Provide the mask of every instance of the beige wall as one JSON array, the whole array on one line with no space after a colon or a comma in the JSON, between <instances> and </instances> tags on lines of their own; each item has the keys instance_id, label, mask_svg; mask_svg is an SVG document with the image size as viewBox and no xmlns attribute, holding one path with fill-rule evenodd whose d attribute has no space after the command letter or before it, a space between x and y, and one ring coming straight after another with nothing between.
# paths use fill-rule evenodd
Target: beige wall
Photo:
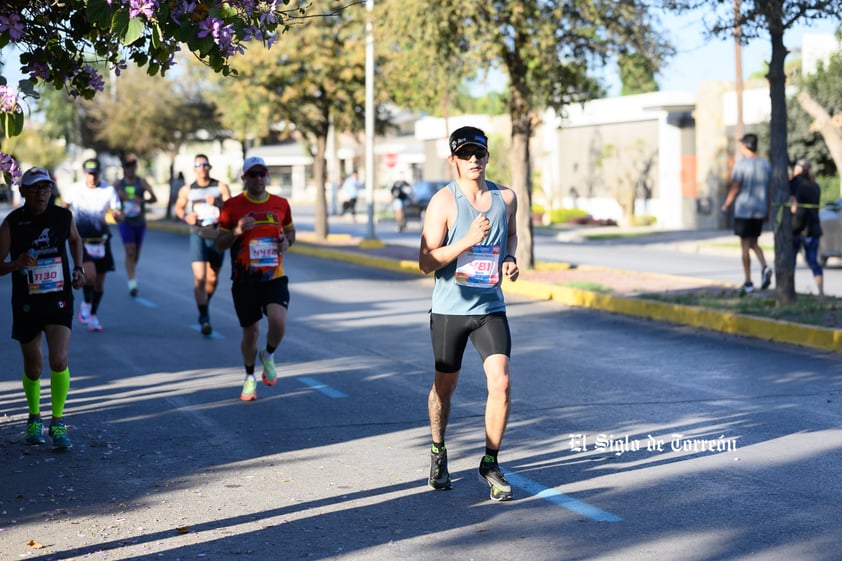
<instances>
[{"instance_id":1,"label":"beige wall","mask_svg":"<svg viewBox=\"0 0 842 561\"><path fill-rule=\"evenodd\" d=\"M622 218L624 207L627 214L635 203L634 194L639 181L645 179L653 198L659 197L658 172L658 121L644 121L563 128L559 130L558 176L553 185L545 185L545 189L552 189L544 194L553 207L563 206L584 208L597 218ZM638 208L644 201L638 199Z\"/></svg>"}]
</instances>

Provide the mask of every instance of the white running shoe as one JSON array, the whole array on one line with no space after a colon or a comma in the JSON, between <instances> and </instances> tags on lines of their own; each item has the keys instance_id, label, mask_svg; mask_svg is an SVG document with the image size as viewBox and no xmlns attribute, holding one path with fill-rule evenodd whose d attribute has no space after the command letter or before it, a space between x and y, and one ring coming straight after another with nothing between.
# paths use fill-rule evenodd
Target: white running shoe
<instances>
[{"instance_id":1,"label":"white running shoe","mask_svg":"<svg viewBox=\"0 0 842 561\"><path fill-rule=\"evenodd\" d=\"M89 331L93 332L98 331L102 331L103 328L98 319L96 315L91 315L89 318L87 323Z\"/></svg>"},{"instance_id":2,"label":"white running shoe","mask_svg":"<svg viewBox=\"0 0 842 561\"><path fill-rule=\"evenodd\" d=\"M83 302L80 309L79 313L77 317L79 322L83 324L88 324L90 318L91 304Z\"/></svg>"}]
</instances>

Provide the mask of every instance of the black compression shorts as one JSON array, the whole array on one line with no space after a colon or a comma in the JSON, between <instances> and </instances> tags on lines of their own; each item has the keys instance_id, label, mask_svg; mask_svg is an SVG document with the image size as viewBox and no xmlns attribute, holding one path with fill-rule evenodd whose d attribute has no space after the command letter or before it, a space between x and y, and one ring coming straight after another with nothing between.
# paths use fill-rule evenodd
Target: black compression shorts
<instances>
[{"instance_id":1,"label":"black compression shorts","mask_svg":"<svg viewBox=\"0 0 842 561\"><path fill-rule=\"evenodd\" d=\"M467 316L436 314L431 314L430 329L433 347L436 372L453 373L460 371L464 353L469 339L478 352L483 361L493 354L511 355L511 336L506 315L503 311L485 315L471 315Z\"/></svg>"}]
</instances>

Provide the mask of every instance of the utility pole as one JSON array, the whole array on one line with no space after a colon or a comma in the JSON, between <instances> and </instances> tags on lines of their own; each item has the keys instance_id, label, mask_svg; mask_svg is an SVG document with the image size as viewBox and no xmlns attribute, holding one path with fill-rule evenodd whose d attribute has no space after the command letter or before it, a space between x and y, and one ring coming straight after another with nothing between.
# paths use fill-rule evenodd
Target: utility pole
<instances>
[{"instance_id":1,"label":"utility pole","mask_svg":"<svg viewBox=\"0 0 842 561\"><path fill-rule=\"evenodd\" d=\"M740 140L744 133L743 110L743 78L741 48L740 2L740 0L734 0L734 32L736 81L735 83L736 95L736 123L734 133L734 145L735 163L740 156Z\"/></svg>"},{"instance_id":2,"label":"utility pole","mask_svg":"<svg viewBox=\"0 0 842 561\"><path fill-rule=\"evenodd\" d=\"M374 5L374 0L366 0L367 15L366 28L365 89L365 127L366 139L365 143L366 149L366 180L368 231L366 241L370 243L377 241L374 224L375 161L374 146L375 129L374 100L374 46L372 13Z\"/></svg>"}]
</instances>

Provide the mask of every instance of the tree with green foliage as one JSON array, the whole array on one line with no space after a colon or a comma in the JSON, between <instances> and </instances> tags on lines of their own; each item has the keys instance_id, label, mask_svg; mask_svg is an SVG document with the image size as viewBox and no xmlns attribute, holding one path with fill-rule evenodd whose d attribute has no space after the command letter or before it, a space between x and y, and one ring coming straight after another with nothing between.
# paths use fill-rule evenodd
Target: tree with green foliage
<instances>
[{"instance_id":1,"label":"tree with green foliage","mask_svg":"<svg viewBox=\"0 0 842 561\"><path fill-rule=\"evenodd\" d=\"M827 166L829 174L842 169L842 51L838 51L832 54L827 64L820 62L815 72L807 76L802 76L802 89L797 98L800 107L811 119L809 131L815 135L820 136L833 162L833 167ZM838 35L842 37L842 31Z\"/></svg>"},{"instance_id":2,"label":"tree with green foliage","mask_svg":"<svg viewBox=\"0 0 842 561\"><path fill-rule=\"evenodd\" d=\"M265 106L269 109L266 115L258 112L253 115L257 127L264 127L271 123L299 136L312 156L316 198L314 233L317 238L324 239L328 236L327 199L325 191L327 138L332 125L338 131L358 131L363 129L365 113L365 25L367 12L358 4L333 12L329 9L336 4L327 0L312 3L310 10L321 17L300 22L270 51L251 49L243 55L232 59L232 65L238 72L237 80L220 81L211 94L217 102L224 119L234 120L234 115L244 115L249 107ZM386 119L384 107L377 106L381 128Z\"/></svg>"},{"instance_id":3,"label":"tree with green foliage","mask_svg":"<svg viewBox=\"0 0 842 561\"><path fill-rule=\"evenodd\" d=\"M786 85L785 58L789 52L784 43L784 33L796 25L833 17L842 18L842 4L837 0L740 0L738 13L733 2L718 2L713 5L709 1L697 0L667 0L664 5L677 11L700 10L704 14L710 35L733 37L736 25L741 29L740 40L744 43L759 37L768 37L771 44L771 56L767 75L771 104L770 137L770 162L772 166L772 207L771 218L775 234L775 281L777 302L782 305L792 304L796 298L795 290L791 222L790 212L785 212L789 196Z\"/></svg>"},{"instance_id":4,"label":"tree with green foliage","mask_svg":"<svg viewBox=\"0 0 842 561\"><path fill-rule=\"evenodd\" d=\"M148 158L160 151L167 153L170 159L170 181L172 178L175 157L182 144L202 134L206 138L227 138L230 134L222 129L216 117L215 107L205 99L193 83L187 80L178 80L173 77L149 76L138 68L128 68L119 79L113 79L108 93L82 102L81 107L86 128L91 130L98 147L102 150L120 154L133 153L142 158Z\"/></svg>"},{"instance_id":5,"label":"tree with green foliage","mask_svg":"<svg viewBox=\"0 0 842 561\"><path fill-rule=\"evenodd\" d=\"M654 72L670 50L657 28L658 24L647 3L639 0L479 0L469 3L445 0L437 4L436 17L430 17L427 5L384 0L379 3L381 9L389 13L383 42L392 46L393 68L401 69L397 75L411 92L406 97L426 96L446 105L449 101L442 92L453 92L462 81L475 75L478 69L495 67L505 72L508 79L506 96L512 128L509 154L512 178L497 178L514 189L518 197L518 262L526 269L534 265L531 204L530 139L546 108L562 113L565 106L592 98L603 91L591 71L620 56L639 55L644 68Z\"/></svg>"},{"instance_id":6,"label":"tree with green foliage","mask_svg":"<svg viewBox=\"0 0 842 561\"><path fill-rule=\"evenodd\" d=\"M180 106L179 98L174 90L172 81L162 77L149 77L139 68L128 68L118 80L114 80L110 85L106 94L98 96L85 105L86 119L94 130L97 139L105 144L109 152L122 153L134 153L143 159L157 151L167 149L173 130L177 129Z\"/></svg>"},{"instance_id":7,"label":"tree with green foliage","mask_svg":"<svg viewBox=\"0 0 842 561\"><path fill-rule=\"evenodd\" d=\"M465 17L466 3L446 0L437 3L434 18L430 13L429 6L423 3L409 3L392 0L378 0L375 6L375 21L376 46L380 60L379 68L380 84L388 93L392 101L398 105L448 118L455 105L464 99L466 80L477 77L482 58L473 48L473 26L471 20Z\"/></svg>"},{"instance_id":8,"label":"tree with green foliage","mask_svg":"<svg viewBox=\"0 0 842 561\"><path fill-rule=\"evenodd\" d=\"M36 84L67 90L71 95L89 99L104 89L104 78L94 63L107 67L109 71L118 74L130 64L146 68L149 75L163 74L172 66L175 54L185 48L217 73L230 74L229 57L243 51L247 42L269 46L277 39L277 33L284 30L290 17L303 15L304 1L256 2L249 0L208 0L183 2L146 0L30 0L26 2L0 2L0 49L11 44L20 50L21 70L28 77L19 83L17 92L8 87L5 77L0 76L0 124L7 138L20 134L25 123L19 96L37 98ZM0 170L16 180L20 173L16 162L0 151Z\"/></svg>"},{"instance_id":9,"label":"tree with green foliage","mask_svg":"<svg viewBox=\"0 0 842 561\"><path fill-rule=\"evenodd\" d=\"M618 59L618 65L621 84L621 95L631 95L640 94L658 91L659 87L655 78L655 70L646 58L638 53L621 54Z\"/></svg>"}]
</instances>

